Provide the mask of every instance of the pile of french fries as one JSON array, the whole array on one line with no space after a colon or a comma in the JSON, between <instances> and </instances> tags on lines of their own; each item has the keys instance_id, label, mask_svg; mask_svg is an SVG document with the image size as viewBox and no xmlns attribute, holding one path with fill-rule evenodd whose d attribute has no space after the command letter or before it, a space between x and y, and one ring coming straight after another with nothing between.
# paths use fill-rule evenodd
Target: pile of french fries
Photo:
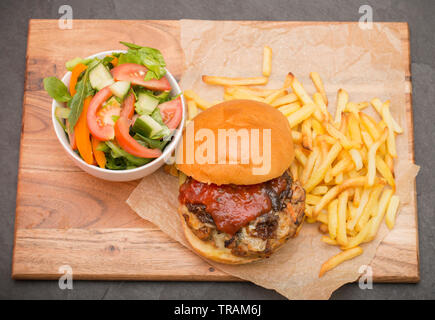
<instances>
[{"instance_id":1,"label":"pile of french fries","mask_svg":"<svg viewBox=\"0 0 435 320\"><path fill-rule=\"evenodd\" d=\"M292 163L290 170L295 180L300 180L306 191L306 221L310 223L319 223L319 230L323 235L321 239L327 244L338 246L342 251L328 260L321 266L319 277L338 265L361 254L364 250L359 246L374 239L384 218L388 228L393 229L399 205L399 197L395 195L394 160L397 156L395 136L403 131L390 112L390 102L375 98L368 102L352 102L344 89L338 90L335 114L331 115L328 110L328 99L319 73L311 72L310 77L317 91L311 96L292 73L288 74L282 87L277 89L264 89L256 86L267 84L272 68L272 49L265 45L263 55L263 75L259 77L243 78L235 78L212 76L203 76L202 80L209 85L219 85L224 87L224 100L241 99L249 99L266 103L276 108L286 116L292 129L296 160ZM209 102L201 98L193 90L185 90L184 94L188 104L188 118L192 119L202 110L206 109L219 102ZM371 105L380 116L379 122L362 111Z\"/></svg>"}]
</instances>

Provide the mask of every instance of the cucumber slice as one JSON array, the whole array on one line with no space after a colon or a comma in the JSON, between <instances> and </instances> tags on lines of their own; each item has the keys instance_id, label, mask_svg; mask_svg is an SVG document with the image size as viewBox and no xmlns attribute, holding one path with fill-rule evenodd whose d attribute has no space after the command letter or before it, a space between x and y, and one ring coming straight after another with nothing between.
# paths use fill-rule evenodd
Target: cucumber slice
<instances>
[{"instance_id":1,"label":"cucumber slice","mask_svg":"<svg viewBox=\"0 0 435 320\"><path fill-rule=\"evenodd\" d=\"M132 129L137 133L144 136L152 139L160 133L163 129L161 125L156 121L148 115L143 115L139 117L138 117L135 122Z\"/></svg>"},{"instance_id":2,"label":"cucumber slice","mask_svg":"<svg viewBox=\"0 0 435 320\"><path fill-rule=\"evenodd\" d=\"M141 92L142 93L139 93L137 102L135 104L135 109L138 114L143 115L148 115L152 113L159 103L159 100L145 93Z\"/></svg>"},{"instance_id":3,"label":"cucumber slice","mask_svg":"<svg viewBox=\"0 0 435 320\"><path fill-rule=\"evenodd\" d=\"M141 166L151 161L152 159L145 158L141 158L131 155L121 148L116 144L110 141L105 141L106 145L110 148L112 153L112 157L116 158L119 157L124 157L133 164L137 166Z\"/></svg>"},{"instance_id":4,"label":"cucumber slice","mask_svg":"<svg viewBox=\"0 0 435 320\"><path fill-rule=\"evenodd\" d=\"M56 107L55 112L55 114L58 118L63 119L67 119L69 117L71 110L71 109L63 107Z\"/></svg>"},{"instance_id":5,"label":"cucumber slice","mask_svg":"<svg viewBox=\"0 0 435 320\"><path fill-rule=\"evenodd\" d=\"M128 81L118 81L114 83L110 86L110 88L111 92L116 96L122 99L126 96L130 88L130 82Z\"/></svg>"},{"instance_id":6,"label":"cucumber slice","mask_svg":"<svg viewBox=\"0 0 435 320\"><path fill-rule=\"evenodd\" d=\"M100 63L90 71L89 75L89 79L92 87L95 89L100 90L109 85L113 85L114 81L112 76L108 70L104 65Z\"/></svg>"}]
</instances>

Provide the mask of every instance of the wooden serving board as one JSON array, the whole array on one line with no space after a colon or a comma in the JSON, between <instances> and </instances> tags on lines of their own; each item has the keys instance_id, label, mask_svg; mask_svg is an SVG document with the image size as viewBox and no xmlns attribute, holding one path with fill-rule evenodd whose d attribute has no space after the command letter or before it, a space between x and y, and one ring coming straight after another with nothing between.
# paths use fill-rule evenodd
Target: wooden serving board
<instances>
[{"instance_id":1,"label":"wooden serving board","mask_svg":"<svg viewBox=\"0 0 435 320\"><path fill-rule=\"evenodd\" d=\"M65 72L64 64L68 60L77 56L83 57L97 52L122 48L118 41L122 40L158 48L163 52L170 71L179 79L183 71L183 53L179 43L180 26L178 21L123 21L101 20L74 20L72 30L60 30L57 20L30 20L28 37L27 58L17 196L15 234L12 275L16 279L54 279L60 276L59 266L70 265L75 279L128 280L194 280L227 281L241 280L216 270L187 249L164 234L152 224L138 217L125 202L138 182L118 183L102 181L83 172L70 161L55 136L50 117L51 100L43 90L42 79L47 76L61 77ZM389 234L378 248L376 256L372 264L375 282L418 282L419 276L416 197L414 193L412 200L415 207L415 215L408 217ZM403 66L409 86L405 93L408 116L408 126L411 130L409 145L410 154L413 161L413 148L409 40L408 26L404 23L396 23L395 27L402 31ZM307 24L328 24L321 22L293 22L297 26Z\"/></svg>"}]
</instances>

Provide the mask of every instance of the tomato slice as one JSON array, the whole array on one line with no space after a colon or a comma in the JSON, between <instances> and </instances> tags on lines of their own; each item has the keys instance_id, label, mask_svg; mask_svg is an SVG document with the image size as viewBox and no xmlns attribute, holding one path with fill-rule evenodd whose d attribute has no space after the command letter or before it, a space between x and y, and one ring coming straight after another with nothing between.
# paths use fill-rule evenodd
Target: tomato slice
<instances>
[{"instance_id":1,"label":"tomato slice","mask_svg":"<svg viewBox=\"0 0 435 320\"><path fill-rule=\"evenodd\" d=\"M107 106L107 104L104 108L100 108L100 109L97 113L97 121L100 126L103 125L107 125L114 126L115 122L114 117L118 117L119 118L121 112L121 108L118 106L111 105Z\"/></svg>"},{"instance_id":2,"label":"tomato slice","mask_svg":"<svg viewBox=\"0 0 435 320\"><path fill-rule=\"evenodd\" d=\"M122 104L121 116L124 116L130 119L133 117L135 109L134 105L135 101L135 97L133 93L131 92L124 100Z\"/></svg>"},{"instance_id":3,"label":"tomato slice","mask_svg":"<svg viewBox=\"0 0 435 320\"><path fill-rule=\"evenodd\" d=\"M161 112L163 122L167 125L169 129L173 129L177 128L181 120L182 116L182 106L181 97L176 98L176 99L166 102L157 106L160 110L160 114Z\"/></svg>"},{"instance_id":4,"label":"tomato slice","mask_svg":"<svg viewBox=\"0 0 435 320\"><path fill-rule=\"evenodd\" d=\"M134 138L130 136L129 132L130 126L130 121L126 116L122 116L115 122L115 132L116 140L121 147L123 149L127 152L135 156L143 158L155 158L159 157L162 153L159 149L150 149L143 146L137 142Z\"/></svg>"},{"instance_id":5,"label":"tomato slice","mask_svg":"<svg viewBox=\"0 0 435 320\"><path fill-rule=\"evenodd\" d=\"M112 96L112 93L108 85L107 86L94 95L90 103L88 108L87 117L87 122L90 133L96 138L101 141L106 141L114 139L115 133L113 125L103 123L98 117L97 113L101 106L106 100Z\"/></svg>"},{"instance_id":6,"label":"tomato slice","mask_svg":"<svg viewBox=\"0 0 435 320\"><path fill-rule=\"evenodd\" d=\"M164 91L172 89L170 84L168 80L164 77L158 80L156 79L145 81L144 82L144 78L149 69L141 65L130 63L126 63L117 66L111 70L112 75L115 81L129 81L133 84L142 86L151 90L158 91Z\"/></svg>"}]
</instances>

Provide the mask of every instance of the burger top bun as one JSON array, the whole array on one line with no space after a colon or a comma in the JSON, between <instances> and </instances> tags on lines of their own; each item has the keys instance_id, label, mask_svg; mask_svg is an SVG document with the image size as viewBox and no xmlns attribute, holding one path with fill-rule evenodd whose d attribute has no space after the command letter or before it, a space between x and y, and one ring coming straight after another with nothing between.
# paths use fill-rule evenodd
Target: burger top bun
<instances>
[{"instance_id":1,"label":"burger top bun","mask_svg":"<svg viewBox=\"0 0 435 320\"><path fill-rule=\"evenodd\" d=\"M267 104L251 100L230 100L214 106L198 114L186 127L183 133L183 144L177 153L177 168L188 176L192 176L195 180L205 183L247 185L261 183L279 177L288 169L294 158L294 151L291 130L288 120L281 112ZM226 153L224 147L219 148L219 130L221 134L220 142L224 141L222 131L218 129L225 129L225 133L231 133L230 128L239 135L232 141L237 141L237 148L231 148L230 139L226 138ZM212 152L208 153L209 150L214 150L214 158ZM267 132L271 132L268 140Z\"/></svg>"}]
</instances>

